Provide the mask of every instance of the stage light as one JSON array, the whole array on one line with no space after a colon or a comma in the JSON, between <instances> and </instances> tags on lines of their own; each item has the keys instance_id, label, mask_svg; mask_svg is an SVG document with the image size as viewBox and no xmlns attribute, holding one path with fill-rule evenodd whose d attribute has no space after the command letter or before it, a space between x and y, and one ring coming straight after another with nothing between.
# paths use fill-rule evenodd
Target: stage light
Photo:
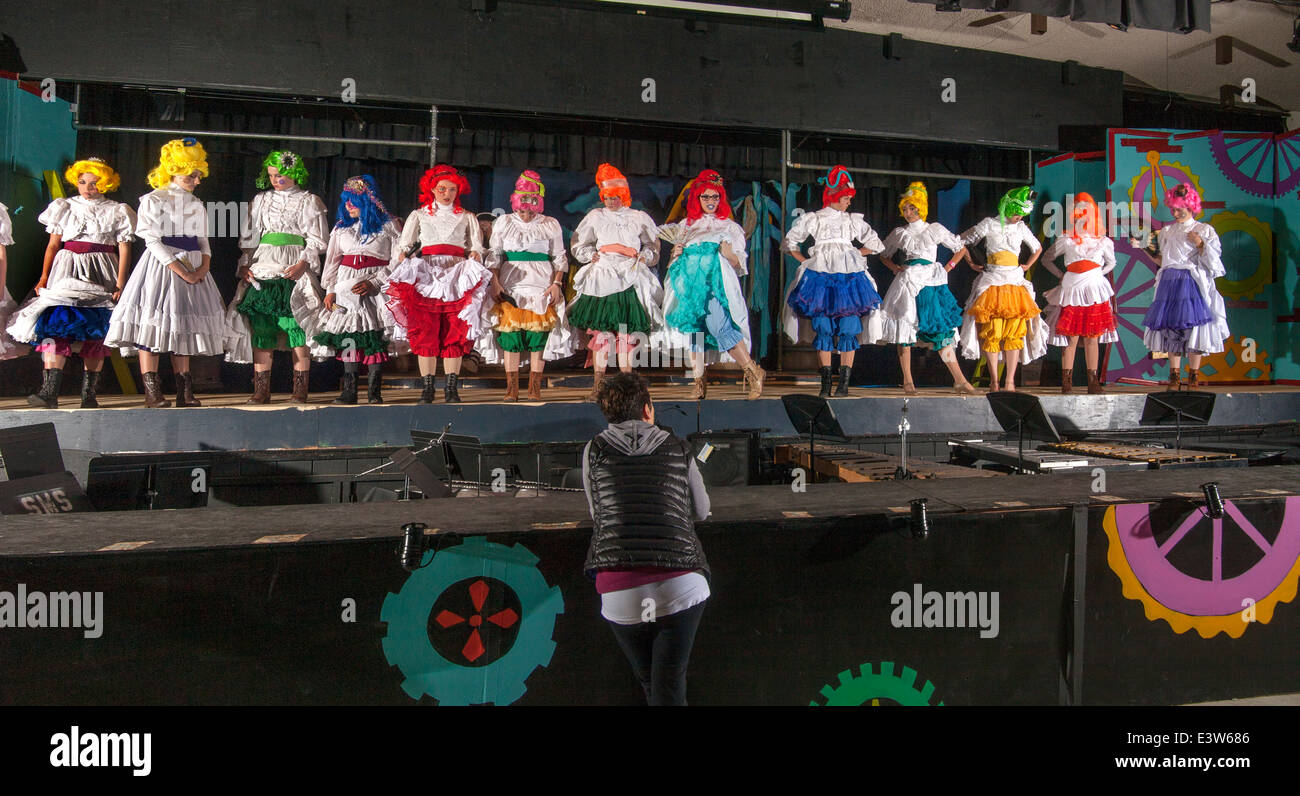
<instances>
[{"instance_id":1,"label":"stage light","mask_svg":"<svg viewBox=\"0 0 1300 796\"><path fill-rule=\"evenodd\" d=\"M1205 502L1206 512L1211 519L1221 519L1224 513L1224 509L1217 482L1210 482L1202 485L1201 488L1205 496Z\"/></svg>"},{"instance_id":2,"label":"stage light","mask_svg":"<svg viewBox=\"0 0 1300 796\"><path fill-rule=\"evenodd\" d=\"M1294 52L1300 53L1300 17L1297 17L1293 24L1293 35L1291 39L1286 45L1288 49Z\"/></svg>"},{"instance_id":3,"label":"stage light","mask_svg":"<svg viewBox=\"0 0 1300 796\"><path fill-rule=\"evenodd\" d=\"M920 540L928 539L929 534L929 524L926 498L918 498L910 501L911 511L911 518L910 525L913 538Z\"/></svg>"},{"instance_id":4,"label":"stage light","mask_svg":"<svg viewBox=\"0 0 1300 796\"><path fill-rule=\"evenodd\" d=\"M425 550L425 538L424 533L427 527L424 523L409 523L403 526L404 537L399 557L402 566L406 571L411 572L421 568L421 563Z\"/></svg>"}]
</instances>

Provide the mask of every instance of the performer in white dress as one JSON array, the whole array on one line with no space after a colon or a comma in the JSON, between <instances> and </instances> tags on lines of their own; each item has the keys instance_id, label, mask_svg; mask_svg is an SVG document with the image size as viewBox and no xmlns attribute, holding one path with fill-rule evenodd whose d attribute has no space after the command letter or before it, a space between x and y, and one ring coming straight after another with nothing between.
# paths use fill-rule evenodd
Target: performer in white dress
<instances>
[{"instance_id":1,"label":"performer in white dress","mask_svg":"<svg viewBox=\"0 0 1300 796\"><path fill-rule=\"evenodd\" d=\"M6 247L14 244L12 233L12 223L6 206L0 202L0 360L14 358L28 354L30 347L13 339L6 331L13 313L17 310L17 306L9 292L6 285L7 271L7 262Z\"/></svg>"},{"instance_id":2,"label":"performer in white dress","mask_svg":"<svg viewBox=\"0 0 1300 796\"><path fill-rule=\"evenodd\" d=\"M766 373L750 356L751 339L747 304L738 278L748 273L746 239L742 228L734 221L721 176L715 171L705 168L691 183L687 197L685 220L660 227L660 237L673 242L672 258L664 284L663 312L665 321L663 347L691 350L693 386L690 398L698 400L707 397L706 364L724 358L738 362L745 374L747 400L760 398Z\"/></svg>"},{"instance_id":3,"label":"performer in white dress","mask_svg":"<svg viewBox=\"0 0 1300 796\"><path fill-rule=\"evenodd\" d=\"M924 221L928 211L928 194L922 182L912 182L899 200L899 210L908 225L896 228L885 239L881 260L896 275L881 305L884 331L877 342L897 345L905 394L916 394L911 369L911 348L918 345L931 347L937 351L953 377L955 391L961 394L975 394L975 390L965 378L956 357L957 333L962 320L962 312L948 286L947 275L968 253L960 238L940 224ZM951 250L954 254L946 265L936 262L939 245ZM903 262L896 265L891 257L900 250Z\"/></svg>"},{"instance_id":4,"label":"performer in white dress","mask_svg":"<svg viewBox=\"0 0 1300 796\"><path fill-rule=\"evenodd\" d=\"M392 330L386 327L382 286L393 266L402 259L399 244L402 223L387 211L371 175L349 177L344 184L335 226L330 234L321 281L325 295L314 341L317 346L333 352L344 365L345 373L342 391L335 404L357 404L357 376L360 363L368 366L368 403L382 403L382 365L390 358Z\"/></svg>"},{"instance_id":5,"label":"performer in white dress","mask_svg":"<svg viewBox=\"0 0 1300 796\"><path fill-rule=\"evenodd\" d=\"M840 354L839 380L834 394L846 397L856 350L860 345L874 342L883 334L882 317L878 311L881 301L876 284L868 270L867 256L881 251L885 245L861 214L846 212L857 191L845 167L837 165L817 181L823 185L823 209L800 216L784 239L785 250L801 264L789 286L783 308L783 326L788 337L795 343L811 339L818 353L821 381L820 397L830 397L832 386L832 351ZM815 240L806 259L798 247L810 236Z\"/></svg>"},{"instance_id":6,"label":"performer in white dress","mask_svg":"<svg viewBox=\"0 0 1300 796\"><path fill-rule=\"evenodd\" d=\"M240 238L241 255L237 272L241 281L227 310L227 361L254 365L252 404L268 404L274 350L293 350L292 402L307 403L311 356L328 357L327 349L311 350L321 307L320 260L328 244L327 210L321 199L302 188L309 176L301 157L291 151L272 151L264 160L256 183L259 188L271 188L254 196L246 228Z\"/></svg>"},{"instance_id":7,"label":"performer in white dress","mask_svg":"<svg viewBox=\"0 0 1300 796\"><path fill-rule=\"evenodd\" d=\"M978 359L983 349L990 372L990 392L998 390L999 359L1006 357L1005 391L1015 391L1015 375L1018 365L1039 358L1046 352L1048 331L1036 302L1033 284L1024 276L1042 253L1042 246L1022 219L1032 211L1035 192L1027 186L1006 192L999 202L999 216L986 218L961 235L961 241L968 249L966 261L980 273L972 286L960 335L961 355L969 359ZM982 240L985 244L987 263L978 268L970 258L969 248ZM1024 246L1032 252L1027 262L1021 265L1019 257Z\"/></svg>"},{"instance_id":8,"label":"performer in white dress","mask_svg":"<svg viewBox=\"0 0 1300 796\"><path fill-rule=\"evenodd\" d=\"M115 300L125 285L130 265L131 240L134 236L135 212L125 204L110 200L103 194L117 190L121 177L97 157L72 163L63 176L79 190L76 197L55 199L39 217L50 237L45 253L41 277L35 287L36 296L25 302L10 322L8 332L16 339L28 342L43 354L44 380L41 391L27 397L30 406L56 408L66 357L78 352L84 362L81 408L97 408L96 392L105 358L112 352L103 344Z\"/></svg>"},{"instance_id":9,"label":"performer in white dress","mask_svg":"<svg viewBox=\"0 0 1300 796\"><path fill-rule=\"evenodd\" d=\"M545 188L537 172L527 169L517 179L511 197L512 212L496 218L491 230L486 264L494 273L489 291L496 302L492 314L495 333L482 335L475 345L486 363L504 362L507 381L505 401L517 401L519 397L519 369L522 355L527 353L530 367L527 398L534 401L541 400L542 376L546 360L563 359L574 352L576 341L568 325L563 289L568 263L560 225L556 219L543 215Z\"/></svg>"},{"instance_id":10,"label":"performer in white dress","mask_svg":"<svg viewBox=\"0 0 1300 796\"><path fill-rule=\"evenodd\" d=\"M595 401L612 346L615 350L619 369L631 373L633 349L663 327L662 286L653 269L659 259L659 242L656 224L647 213L631 208L630 188L624 175L611 164L603 163L597 168L596 181L603 206L590 211L579 224L571 239L570 246L575 258L585 264L572 280L575 297L569 309L569 321L573 328L587 330L589 347L592 353L594 384L588 400Z\"/></svg>"},{"instance_id":11,"label":"performer in white dress","mask_svg":"<svg viewBox=\"0 0 1300 796\"><path fill-rule=\"evenodd\" d=\"M1158 233L1159 248L1152 247L1149 252L1158 265L1154 299L1144 318L1144 344L1153 351L1167 352L1169 359L1169 386L1176 390L1182 386L1181 361L1185 353L1189 360L1188 387L1203 386L1199 372L1203 355L1222 352L1229 333L1224 300L1216 287L1215 279L1225 275L1220 240L1213 226L1194 220L1201 211L1201 198L1190 185L1180 184L1166 192L1166 204L1174 215L1175 222L1160 229Z\"/></svg>"},{"instance_id":12,"label":"performer in white dress","mask_svg":"<svg viewBox=\"0 0 1300 796\"><path fill-rule=\"evenodd\" d=\"M177 386L177 406L200 406L194 396L189 356L222 354L224 323L220 294L210 274L210 250L207 235L207 216L203 203L191 193L209 173L205 150L194 138L172 140L161 148L159 165L148 174L148 181L156 190L141 197L135 233L145 242L145 251L132 272L112 314L105 346L120 347L124 356L139 354L146 407L168 407L157 371L160 353L170 353Z\"/></svg>"},{"instance_id":13,"label":"performer in white dress","mask_svg":"<svg viewBox=\"0 0 1300 796\"><path fill-rule=\"evenodd\" d=\"M1062 362L1062 394L1072 394L1073 369L1079 337L1084 339L1089 394L1103 394L1099 371L1099 342L1117 342L1116 324L1111 305L1114 292L1106 276L1116 267L1113 241L1106 236L1095 201L1088 193L1080 193L1074 198L1070 230L1055 241L1042 258L1045 268L1062 279L1060 286L1044 292L1048 304L1043 318L1051 333L1049 344L1064 347ZM1054 259L1064 256L1068 271L1063 274L1054 264Z\"/></svg>"},{"instance_id":14,"label":"performer in white dress","mask_svg":"<svg viewBox=\"0 0 1300 796\"><path fill-rule=\"evenodd\" d=\"M403 228L399 249L408 256L394 268L385 287L387 322L393 324L395 338L408 342L413 353L417 355L424 385L419 404L434 402L437 361L441 357L446 380L443 397L448 403L460 402L458 384L461 359L473 349L474 341L490 331L489 306L484 302L492 274L482 263L484 246L477 217L461 208L460 199L470 191L468 180L455 168L439 163L421 178L420 207L410 213Z\"/></svg>"}]
</instances>

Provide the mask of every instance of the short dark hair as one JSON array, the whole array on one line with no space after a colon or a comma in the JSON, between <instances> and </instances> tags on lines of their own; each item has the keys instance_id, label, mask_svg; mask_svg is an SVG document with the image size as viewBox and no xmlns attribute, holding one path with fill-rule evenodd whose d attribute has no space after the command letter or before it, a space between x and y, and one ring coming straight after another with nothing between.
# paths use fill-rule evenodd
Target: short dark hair
<instances>
[{"instance_id":1,"label":"short dark hair","mask_svg":"<svg viewBox=\"0 0 1300 796\"><path fill-rule=\"evenodd\" d=\"M648 380L642 375L635 372L625 373L621 372L614 376L603 380L600 385L596 403L609 423L616 423L643 419L644 408L651 403Z\"/></svg>"}]
</instances>

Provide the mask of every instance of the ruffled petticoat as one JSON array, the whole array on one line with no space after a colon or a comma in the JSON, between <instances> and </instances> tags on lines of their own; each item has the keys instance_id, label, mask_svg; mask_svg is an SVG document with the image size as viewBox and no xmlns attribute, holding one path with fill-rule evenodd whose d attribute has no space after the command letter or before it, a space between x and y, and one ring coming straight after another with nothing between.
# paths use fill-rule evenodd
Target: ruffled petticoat
<instances>
[{"instance_id":1,"label":"ruffled petticoat","mask_svg":"<svg viewBox=\"0 0 1300 796\"><path fill-rule=\"evenodd\" d=\"M728 321L741 341L747 351L750 343L747 306L744 301L735 269L720 256L718 242L700 242L686 246L671 266L666 279L663 305L665 320L664 334L654 342L659 347L673 349L687 349L695 339L703 339L707 360L729 360L707 325L711 301L716 301L725 317L719 322L725 325Z\"/></svg>"},{"instance_id":2,"label":"ruffled petticoat","mask_svg":"<svg viewBox=\"0 0 1300 796\"><path fill-rule=\"evenodd\" d=\"M8 291L6 287L0 286L0 360L15 358L30 353L30 346L15 340L4 330L9 325L11 317L18 308Z\"/></svg>"},{"instance_id":3,"label":"ruffled petticoat","mask_svg":"<svg viewBox=\"0 0 1300 796\"><path fill-rule=\"evenodd\" d=\"M876 343L909 346L916 345L941 350L954 341L962 321L962 312L948 286L947 271L941 263L909 261L902 271L896 275L882 302L883 331Z\"/></svg>"},{"instance_id":4,"label":"ruffled petticoat","mask_svg":"<svg viewBox=\"0 0 1300 796\"><path fill-rule=\"evenodd\" d=\"M384 286L386 297L383 320L385 326L391 328L393 340L408 344L418 356L435 356L418 353L433 343L427 337L430 315L451 312L464 324L464 343L472 343L491 331L492 319L486 300L486 287L491 278L491 271L474 259L450 255L423 255L405 259L392 270Z\"/></svg>"},{"instance_id":5,"label":"ruffled petticoat","mask_svg":"<svg viewBox=\"0 0 1300 796\"><path fill-rule=\"evenodd\" d=\"M1143 343L1152 351L1180 354L1189 353L1211 354L1223 352L1223 342L1229 336L1224 303L1213 282L1203 270L1187 267L1165 266L1158 271L1155 297L1144 318Z\"/></svg>"},{"instance_id":6,"label":"ruffled petticoat","mask_svg":"<svg viewBox=\"0 0 1300 796\"><path fill-rule=\"evenodd\" d=\"M1047 349L1048 328L1036 303L1032 284L1024 278L1024 271L1018 265L1004 266L988 264L973 283L959 338L962 357L977 360L984 350L990 350L995 343L1021 351L1020 362L1024 364L1041 357ZM1023 338L1022 346L1008 340L1012 337Z\"/></svg>"},{"instance_id":7,"label":"ruffled petticoat","mask_svg":"<svg viewBox=\"0 0 1300 796\"><path fill-rule=\"evenodd\" d=\"M287 307L297 325L301 329L311 357L317 361L322 361L332 355L329 349L315 342L314 338L318 330L323 294L317 273L310 266L294 282L291 290L279 285L271 288L277 294L282 290L288 291ZM225 334L226 360L235 363L251 363L253 356L253 330L247 315L239 310L250 290L257 290L249 282L240 281L234 297L226 308L225 319ZM298 263L305 248L301 245L280 245L260 244L254 254L250 266L251 276L260 282L282 279L284 270ZM247 308L260 306L270 308L271 294L264 297L253 296ZM288 346L282 343L277 345L278 350L287 350ZM284 301L275 301L275 305L283 310Z\"/></svg>"},{"instance_id":8,"label":"ruffled petticoat","mask_svg":"<svg viewBox=\"0 0 1300 796\"><path fill-rule=\"evenodd\" d=\"M183 280L146 250L135 267L112 314L105 345L119 347L123 356L134 355L140 347L153 352L185 355L220 355L223 351L225 323L220 294L210 273L195 285ZM201 265L202 256L198 251L184 252L177 250L195 268Z\"/></svg>"},{"instance_id":9,"label":"ruffled petticoat","mask_svg":"<svg viewBox=\"0 0 1300 796\"><path fill-rule=\"evenodd\" d=\"M363 296L352 293L353 286L368 281L384 267L355 268L343 266L332 289L335 295L335 306L333 310L321 309L314 341L319 345L332 351L340 361L353 361L365 364L383 363L397 352L392 345L393 329L385 325L384 296L379 290Z\"/></svg>"},{"instance_id":10,"label":"ruffled petticoat","mask_svg":"<svg viewBox=\"0 0 1300 796\"><path fill-rule=\"evenodd\" d=\"M860 319L862 331L857 338L859 344L875 343L884 333L884 316L880 309L883 303L876 284L867 269L867 260L850 243L820 243L813 247L808 258L797 271L787 290L782 311L782 327L791 342L812 341L816 336L809 319L816 317L843 318L856 314Z\"/></svg>"},{"instance_id":11,"label":"ruffled petticoat","mask_svg":"<svg viewBox=\"0 0 1300 796\"><path fill-rule=\"evenodd\" d=\"M1045 292L1043 297L1049 302L1043 313L1043 319L1049 330L1049 345L1063 347L1068 345L1070 336L1078 335L1089 337L1096 336L1101 344L1118 342L1115 320L1110 305L1114 292L1100 267L1081 272L1067 271L1058 286Z\"/></svg>"}]
</instances>

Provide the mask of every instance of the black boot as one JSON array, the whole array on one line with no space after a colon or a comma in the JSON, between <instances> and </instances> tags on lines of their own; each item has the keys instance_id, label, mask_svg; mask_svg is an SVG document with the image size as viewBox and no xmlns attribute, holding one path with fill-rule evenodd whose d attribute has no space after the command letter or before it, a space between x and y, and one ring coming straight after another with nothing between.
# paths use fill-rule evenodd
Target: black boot
<instances>
[{"instance_id":1,"label":"black boot","mask_svg":"<svg viewBox=\"0 0 1300 796\"><path fill-rule=\"evenodd\" d=\"M422 376L423 388L421 396L418 402L420 404L431 404L435 402L436 396L436 390L435 385L436 375L431 375Z\"/></svg>"},{"instance_id":2,"label":"black boot","mask_svg":"<svg viewBox=\"0 0 1300 796\"><path fill-rule=\"evenodd\" d=\"M847 397L849 394L849 384L851 373L851 366L841 365L839 372L838 386L835 395L838 397Z\"/></svg>"},{"instance_id":3,"label":"black boot","mask_svg":"<svg viewBox=\"0 0 1300 796\"><path fill-rule=\"evenodd\" d=\"M100 408L96 398L96 393L101 374L101 371L90 371L88 370L83 372L83 383L81 391L81 408Z\"/></svg>"},{"instance_id":4,"label":"black boot","mask_svg":"<svg viewBox=\"0 0 1300 796\"><path fill-rule=\"evenodd\" d=\"M821 385L819 397L825 398L830 397L832 388L832 382L833 372L831 367L826 366L818 369L821 377Z\"/></svg>"},{"instance_id":5,"label":"black boot","mask_svg":"<svg viewBox=\"0 0 1300 796\"><path fill-rule=\"evenodd\" d=\"M373 404L380 404L384 403L381 392L382 388L382 369L381 365L376 363L369 366L368 383L368 403Z\"/></svg>"},{"instance_id":6,"label":"black boot","mask_svg":"<svg viewBox=\"0 0 1300 796\"><path fill-rule=\"evenodd\" d=\"M444 400L448 403L457 403L461 402L457 389L459 375L453 373L446 375L446 383L444 391Z\"/></svg>"},{"instance_id":7,"label":"black boot","mask_svg":"<svg viewBox=\"0 0 1300 796\"><path fill-rule=\"evenodd\" d=\"M332 403L339 404L352 405L357 403L357 376L356 372L344 372L342 388L340 395Z\"/></svg>"},{"instance_id":8,"label":"black boot","mask_svg":"<svg viewBox=\"0 0 1300 796\"><path fill-rule=\"evenodd\" d=\"M53 409L58 408L58 398L62 377L63 369L44 369L43 374L43 383L41 389L36 393L28 396L27 401L30 406L35 407Z\"/></svg>"}]
</instances>

